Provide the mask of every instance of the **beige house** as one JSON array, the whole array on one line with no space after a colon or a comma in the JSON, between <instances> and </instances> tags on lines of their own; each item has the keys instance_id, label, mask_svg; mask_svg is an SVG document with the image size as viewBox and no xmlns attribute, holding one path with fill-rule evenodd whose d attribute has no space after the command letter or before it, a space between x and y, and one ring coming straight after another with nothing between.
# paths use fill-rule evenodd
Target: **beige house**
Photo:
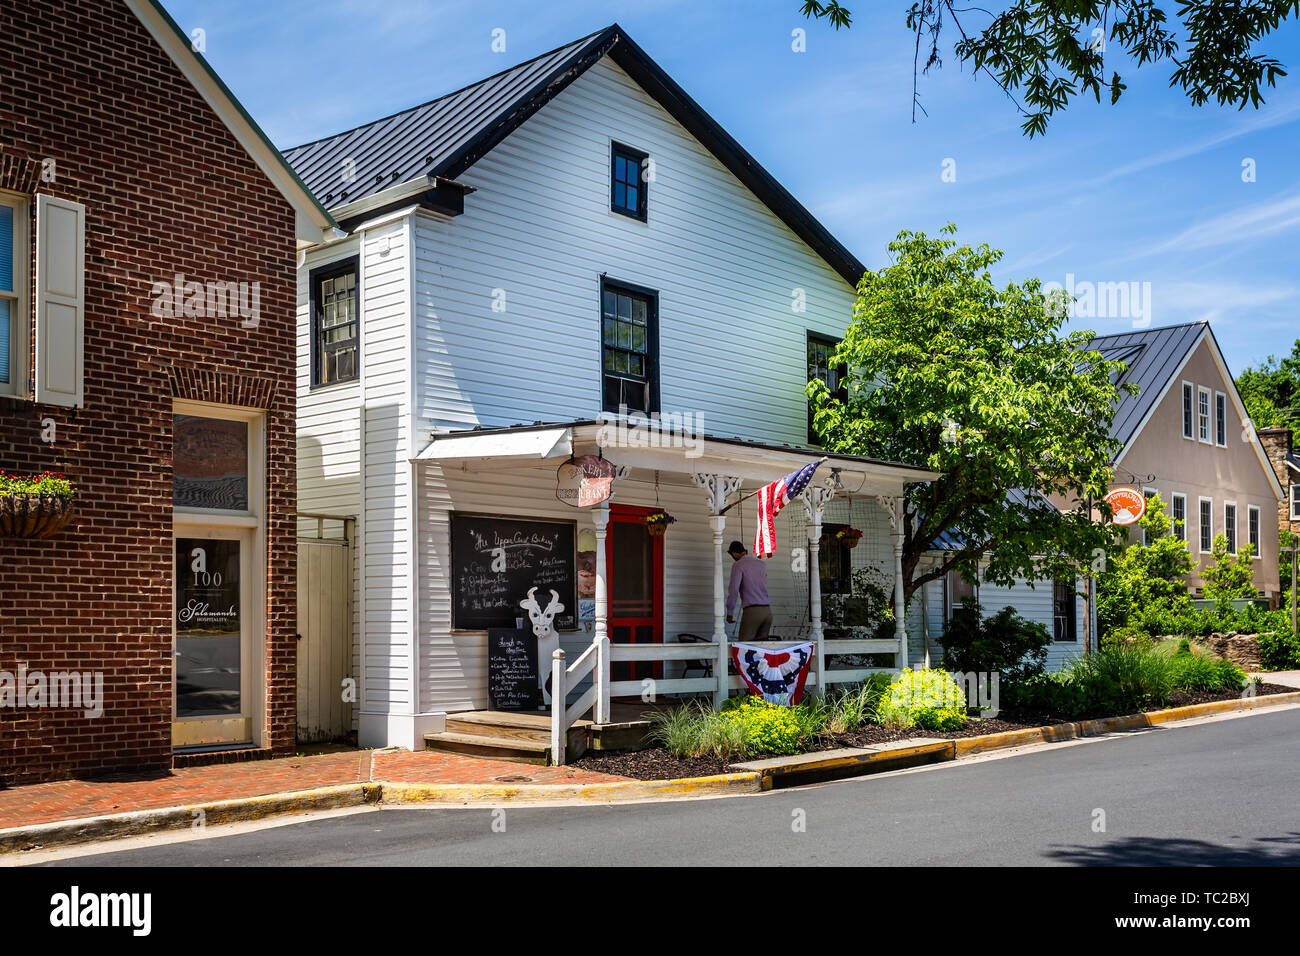
<instances>
[{"instance_id":1,"label":"beige house","mask_svg":"<svg viewBox=\"0 0 1300 956\"><path fill-rule=\"evenodd\" d=\"M1203 583L1200 573L1210 562L1213 539L1224 533L1234 551L1248 542L1255 547L1255 585L1274 607L1279 599L1278 512L1288 493L1279 481L1259 435L1249 419L1209 324L1203 322L1103 336L1093 340L1089 347L1128 365L1116 383L1136 382L1140 389L1138 396L1122 395L1112 424L1112 436L1122 444L1113 466L1114 487L1129 486L1149 497L1158 493L1175 525L1175 533L1188 543L1196 567L1188 582L1194 597L1200 594Z\"/></svg>"}]
</instances>

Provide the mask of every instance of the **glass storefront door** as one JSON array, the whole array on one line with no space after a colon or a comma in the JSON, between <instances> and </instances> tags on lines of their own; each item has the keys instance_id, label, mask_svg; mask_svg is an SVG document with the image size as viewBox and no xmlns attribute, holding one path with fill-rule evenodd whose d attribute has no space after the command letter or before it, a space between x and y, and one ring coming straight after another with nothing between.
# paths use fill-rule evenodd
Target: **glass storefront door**
<instances>
[{"instance_id":1,"label":"glass storefront door","mask_svg":"<svg viewBox=\"0 0 1300 956\"><path fill-rule=\"evenodd\" d=\"M263 431L261 414L249 410L177 401L173 420L174 650L174 709L171 735L176 749L259 745L264 692L265 549Z\"/></svg>"}]
</instances>

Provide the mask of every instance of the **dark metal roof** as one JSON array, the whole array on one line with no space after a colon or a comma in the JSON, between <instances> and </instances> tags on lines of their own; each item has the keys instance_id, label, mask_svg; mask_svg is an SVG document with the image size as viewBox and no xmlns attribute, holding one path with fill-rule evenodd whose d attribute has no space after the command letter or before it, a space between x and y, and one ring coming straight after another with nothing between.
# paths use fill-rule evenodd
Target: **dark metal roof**
<instances>
[{"instance_id":1,"label":"dark metal roof","mask_svg":"<svg viewBox=\"0 0 1300 956\"><path fill-rule=\"evenodd\" d=\"M284 155L300 176L330 210L424 176L455 179L601 58L608 55L852 286L860 280L866 268L636 44L617 23L612 26L445 96L348 131L286 150Z\"/></svg>"},{"instance_id":2,"label":"dark metal roof","mask_svg":"<svg viewBox=\"0 0 1300 956\"><path fill-rule=\"evenodd\" d=\"M1116 384L1135 383L1140 387L1137 397L1121 391L1110 429L1110 436L1118 441L1123 449L1134 438L1137 430L1161 396L1166 386L1208 328L1208 322L1198 322L1095 337L1085 346L1089 350L1101 352L1106 359L1124 361L1129 368L1116 379Z\"/></svg>"}]
</instances>

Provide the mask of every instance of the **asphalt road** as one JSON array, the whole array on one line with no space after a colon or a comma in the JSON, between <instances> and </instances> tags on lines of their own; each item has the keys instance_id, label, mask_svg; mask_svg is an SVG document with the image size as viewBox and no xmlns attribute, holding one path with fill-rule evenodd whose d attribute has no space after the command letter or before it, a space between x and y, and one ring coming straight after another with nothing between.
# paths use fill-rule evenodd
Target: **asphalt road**
<instances>
[{"instance_id":1,"label":"asphalt road","mask_svg":"<svg viewBox=\"0 0 1300 956\"><path fill-rule=\"evenodd\" d=\"M57 861L50 866L383 865L387 866L634 865L668 866L781 864L858 865L1300 865L1300 709L1128 734L1080 744L1047 746L1000 759L981 759L746 797L638 805L487 809L381 809L244 833Z\"/></svg>"}]
</instances>

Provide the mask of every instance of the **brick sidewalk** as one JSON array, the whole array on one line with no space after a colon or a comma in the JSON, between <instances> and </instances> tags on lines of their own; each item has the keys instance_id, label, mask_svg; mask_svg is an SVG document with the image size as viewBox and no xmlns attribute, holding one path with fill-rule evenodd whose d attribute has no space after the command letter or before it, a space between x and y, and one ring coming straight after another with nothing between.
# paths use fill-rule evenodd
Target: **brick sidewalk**
<instances>
[{"instance_id":1,"label":"brick sidewalk","mask_svg":"<svg viewBox=\"0 0 1300 956\"><path fill-rule=\"evenodd\" d=\"M627 778L564 767L544 767L427 751L374 754L370 751L348 751L320 755L176 769L166 775L59 781L0 790L0 829L123 813L373 781L443 784L529 783L534 784L593 783L623 780Z\"/></svg>"}]
</instances>

